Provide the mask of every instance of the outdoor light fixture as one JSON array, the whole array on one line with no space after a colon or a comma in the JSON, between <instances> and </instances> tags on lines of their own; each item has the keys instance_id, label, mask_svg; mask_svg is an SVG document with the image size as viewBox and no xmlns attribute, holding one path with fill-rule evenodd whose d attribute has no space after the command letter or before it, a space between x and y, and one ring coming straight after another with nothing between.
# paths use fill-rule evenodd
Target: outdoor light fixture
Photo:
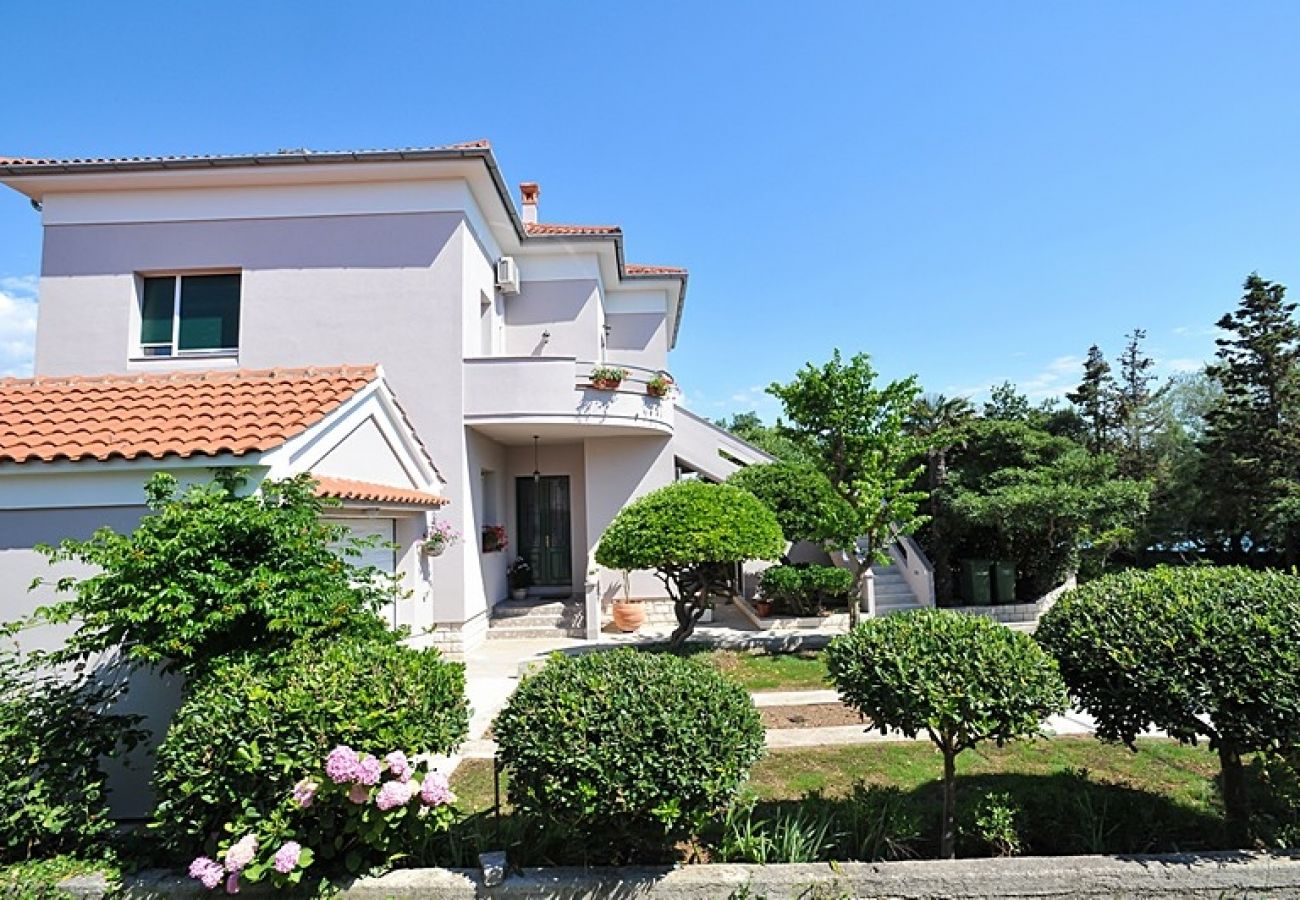
<instances>
[{"instance_id":1,"label":"outdoor light fixture","mask_svg":"<svg viewBox=\"0 0 1300 900\"><path fill-rule=\"evenodd\" d=\"M535 435L533 436L534 446L534 462L535 466L532 475L534 482L539 483L541 475L539 465L538 446L539 436Z\"/></svg>"}]
</instances>

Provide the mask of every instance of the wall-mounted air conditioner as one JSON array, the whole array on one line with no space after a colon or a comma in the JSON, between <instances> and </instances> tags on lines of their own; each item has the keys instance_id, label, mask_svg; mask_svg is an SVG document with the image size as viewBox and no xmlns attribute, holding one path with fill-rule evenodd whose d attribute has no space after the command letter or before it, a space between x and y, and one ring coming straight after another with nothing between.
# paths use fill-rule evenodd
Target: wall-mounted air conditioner
<instances>
[{"instance_id":1,"label":"wall-mounted air conditioner","mask_svg":"<svg viewBox=\"0 0 1300 900\"><path fill-rule=\"evenodd\" d=\"M516 262L512 257L504 256L499 259L496 264L496 286L504 294L517 294L520 289L520 283L518 267Z\"/></svg>"}]
</instances>

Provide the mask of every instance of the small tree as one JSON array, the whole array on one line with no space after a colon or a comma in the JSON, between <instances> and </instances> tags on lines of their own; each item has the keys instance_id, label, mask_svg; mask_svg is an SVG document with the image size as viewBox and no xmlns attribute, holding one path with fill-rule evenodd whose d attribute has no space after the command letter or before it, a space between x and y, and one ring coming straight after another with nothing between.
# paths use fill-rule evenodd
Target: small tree
<instances>
[{"instance_id":1,"label":"small tree","mask_svg":"<svg viewBox=\"0 0 1300 900\"><path fill-rule=\"evenodd\" d=\"M52 662L71 662L118 648L128 660L191 674L214 659L237 649L279 650L300 638L319 638L345 630L388 633L375 611L393 597L391 584L385 586L375 569L359 569L338 556L337 547L356 555L360 542L347 540L347 528L321 520L322 501L315 496L310 475L261 484L257 495L240 496L241 479L234 473L221 473L214 484L193 486L178 495L175 478L159 473L146 486L147 503L153 511L127 536L102 528L88 540L66 540L58 547L41 547L53 562L69 561L91 565L100 571L87 579L60 578L57 588L73 596L38 610L33 621L78 624L65 647L49 655Z\"/></svg>"},{"instance_id":2,"label":"small tree","mask_svg":"<svg viewBox=\"0 0 1300 900\"><path fill-rule=\"evenodd\" d=\"M820 544L834 544L845 533L852 516L852 510L820 471L809 465L780 462L772 464L748 466L739 470L728 479L729 484L755 494L775 515L787 541L805 541Z\"/></svg>"},{"instance_id":3,"label":"small tree","mask_svg":"<svg viewBox=\"0 0 1300 900\"><path fill-rule=\"evenodd\" d=\"M1241 755L1250 751L1286 750L1300 745L1300 577L1276 572L1230 567L1162 568L1146 571L1129 570L1098 579L1063 597L1043 618L1036 637L1057 658L1069 690L1097 721L1097 736L1133 746L1137 736L1153 725L1186 744L1204 738L1219 755L1223 800L1233 838L1244 847L1250 840L1250 810Z\"/></svg>"},{"instance_id":4,"label":"small tree","mask_svg":"<svg viewBox=\"0 0 1300 900\"><path fill-rule=\"evenodd\" d=\"M785 542L775 515L755 496L734 486L696 481L679 481L643 496L621 510L602 535L595 557L600 565L616 569L653 569L673 601L678 625L670 640L670 648L680 648L708 607L711 594L729 591L734 565L747 560L775 560L782 554Z\"/></svg>"},{"instance_id":5,"label":"small tree","mask_svg":"<svg viewBox=\"0 0 1300 900\"><path fill-rule=\"evenodd\" d=\"M896 729L912 739L924 732L943 755L943 793L940 856L951 859L955 853L955 759L961 752L989 740L997 743L1037 734L1045 717L1065 710L1067 696L1055 663L1030 637L984 618L943 610L924 611L869 620L830 643L827 652L828 667L842 698L883 732Z\"/></svg>"}]
</instances>

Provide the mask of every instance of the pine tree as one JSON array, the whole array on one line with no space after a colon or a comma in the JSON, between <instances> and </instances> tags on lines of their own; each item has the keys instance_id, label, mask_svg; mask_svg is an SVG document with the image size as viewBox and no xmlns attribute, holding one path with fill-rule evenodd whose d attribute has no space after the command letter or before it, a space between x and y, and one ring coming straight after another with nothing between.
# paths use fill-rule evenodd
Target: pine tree
<instances>
[{"instance_id":1,"label":"pine tree","mask_svg":"<svg viewBox=\"0 0 1300 900\"><path fill-rule=\"evenodd\" d=\"M1114 387L1110 366L1099 347L1094 344L1089 348L1081 383L1075 391L1066 393L1066 399L1076 407L1087 425L1087 446L1093 454L1107 451L1111 443L1111 433L1113 426L1113 401Z\"/></svg>"},{"instance_id":2,"label":"pine tree","mask_svg":"<svg viewBox=\"0 0 1300 900\"><path fill-rule=\"evenodd\" d=\"M1152 392L1154 360L1143 351L1142 344L1146 337L1145 329L1136 328L1126 337L1127 342L1119 360L1120 372L1114 403L1115 418L1119 431L1119 464L1121 473L1130 478L1144 478L1152 475L1153 465L1150 445L1153 426L1150 406L1158 392Z\"/></svg>"},{"instance_id":3,"label":"pine tree","mask_svg":"<svg viewBox=\"0 0 1300 900\"><path fill-rule=\"evenodd\" d=\"M1296 304L1285 300L1285 287L1252 273L1236 310L1223 316L1217 324L1227 335L1216 340L1218 361L1207 370L1222 388L1223 397L1207 416L1207 433L1203 446L1208 464L1205 468L1214 516L1224 540L1239 555L1258 549L1278 550L1287 564L1295 563L1300 534L1300 500L1300 342L1300 326L1295 317Z\"/></svg>"}]
</instances>

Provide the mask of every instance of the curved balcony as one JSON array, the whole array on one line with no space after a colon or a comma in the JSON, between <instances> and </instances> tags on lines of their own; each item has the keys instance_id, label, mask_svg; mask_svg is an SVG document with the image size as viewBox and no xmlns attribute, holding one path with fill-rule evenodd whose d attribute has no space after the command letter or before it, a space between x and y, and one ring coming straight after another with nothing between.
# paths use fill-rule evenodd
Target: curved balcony
<instances>
[{"instance_id":1,"label":"curved balcony","mask_svg":"<svg viewBox=\"0 0 1300 900\"><path fill-rule=\"evenodd\" d=\"M534 434L576 438L619 435L674 434L674 399L649 396L646 383L656 375L656 371L619 363L606 363L630 372L617 390L599 389L591 385L588 375L596 365L569 357L489 357L465 360L465 423L503 443L527 443Z\"/></svg>"}]
</instances>

